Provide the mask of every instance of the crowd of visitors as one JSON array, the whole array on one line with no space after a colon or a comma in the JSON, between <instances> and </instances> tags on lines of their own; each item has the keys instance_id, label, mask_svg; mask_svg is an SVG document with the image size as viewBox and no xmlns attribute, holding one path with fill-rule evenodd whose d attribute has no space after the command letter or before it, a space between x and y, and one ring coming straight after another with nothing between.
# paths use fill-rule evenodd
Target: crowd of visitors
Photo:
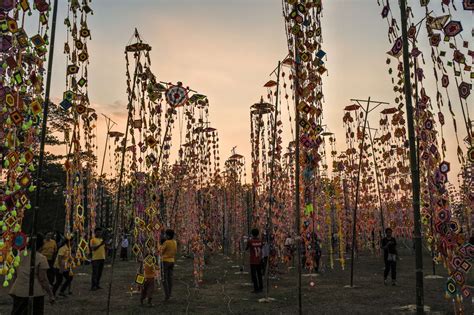
<instances>
[{"instance_id":1,"label":"crowd of visitors","mask_svg":"<svg viewBox=\"0 0 474 315\"><path fill-rule=\"evenodd\" d=\"M74 276L76 251L78 250L76 237L70 234L64 235L58 232L49 232L44 236L38 233L35 239L31 238L28 244L28 255L22 259L16 271L14 281L9 293L13 300L12 314L28 314L29 301L30 267L32 242L36 241L36 246L33 300L33 314L38 315L44 314L45 296L47 296L51 304L55 303L58 297L65 298L73 294L73 280ZM173 230L169 229L165 231L156 253L145 253L154 257L151 264L149 260L142 259L142 272L145 279L141 287L140 301L142 305L146 299L148 305L152 306L152 298L155 288L155 283L161 279L165 294L164 299L165 303L171 298L173 282L173 272L177 248L177 244ZM116 247L111 249L114 243L112 236L104 238L104 231L100 228L96 228L86 249L87 257L83 263L91 266L91 291L96 291L102 289L101 282L104 266L107 258L113 259L114 253L120 243L120 257L122 261L128 261L129 239L127 234L123 234L119 244L118 239Z\"/></svg>"}]
</instances>

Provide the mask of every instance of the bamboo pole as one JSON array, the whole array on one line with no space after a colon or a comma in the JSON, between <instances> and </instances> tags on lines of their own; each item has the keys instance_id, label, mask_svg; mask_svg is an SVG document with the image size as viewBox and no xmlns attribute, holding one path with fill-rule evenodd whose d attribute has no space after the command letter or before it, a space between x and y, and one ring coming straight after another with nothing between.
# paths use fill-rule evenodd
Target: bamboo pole
<instances>
[{"instance_id":1,"label":"bamboo pole","mask_svg":"<svg viewBox=\"0 0 474 315\"><path fill-rule=\"evenodd\" d=\"M33 315L34 309L34 290L35 276L36 254L37 224L40 200L41 187L43 180L42 180L44 161L44 152L47 129L47 122L50 99L50 93L55 41L56 25L58 6L58 0L54 0L53 14L51 28L51 33L49 51L49 55L46 86L45 89L45 98L43 112L43 116L41 132L41 138L39 154L38 168L36 178L36 189L34 202L34 206L32 209L32 226L30 235L31 249L29 282L28 299L28 314Z\"/></svg>"},{"instance_id":2,"label":"bamboo pole","mask_svg":"<svg viewBox=\"0 0 474 315\"><path fill-rule=\"evenodd\" d=\"M416 75L418 66L418 62L416 57L412 57L414 66L415 94L415 99L417 102L419 98L418 81L418 76ZM426 178L430 201L430 208L432 216L430 218L430 228L433 232L433 212L434 214L432 203L432 197L433 199L432 193L430 189L429 178L429 173L428 175L429 170L427 170ZM433 275L436 275L436 264L434 259L435 255L434 247L432 244L430 247L431 252L432 268ZM419 116L419 112L417 111L414 118L416 123L417 127L420 125ZM418 170L420 167L420 157L418 153L416 157L417 164ZM419 152L419 139L417 136L416 143L416 152ZM414 47L416 47L416 40L419 34L419 28L417 29L415 40L413 43ZM425 20L428 14L416 25L420 25ZM420 180L420 187L421 185L421 178ZM421 198L421 192L420 194L420 200ZM428 168L431 169L431 167Z\"/></svg>"},{"instance_id":3,"label":"bamboo pole","mask_svg":"<svg viewBox=\"0 0 474 315\"><path fill-rule=\"evenodd\" d=\"M361 146L359 152L359 160L357 180L356 187L355 206L353 212L352 238L351 251L351 259L350 282L350 287L353 287L354 261L354 256L356 241L356 236L357 214L359 198L360 191L359 186L360 188L360 177L362 165L362 160L363 150L365 139L365 132L369 110L370 104L370 96L367 102L367 106L365 112L364 122L362 134L362 141Z\"/></svg>"},{"instance_id":4,"label":"bamboo pole","mask_svg":"<svg viewBox=\"0 0 474 315\"><path fill-rule=\"evenodd\" d=\"M269 291L270 283L269 276L270 258L271 240L271 236L273 232L272 215L272 209L274 197L273 196L274 171L275 161L275 152L277 133L278 109L280 76L281 64L279 60L277 70L277 84L276 93L275 108L274 117L272 145L272 158L270 168L270 176L269 199L269 205L267 215L267 246L269 246L269 250L267 259L266 264L265 272L266 286L266 300L269 301Z\"/></svg>"},{"instance_id":5,"label":"bamboo pole","mask_svg":"<svg viewBox=\"0 0 474 315\"><path fill-rule=\"evenodd\" d=\"M427 187L429 192L429 196L430 214L431 212L430 221L430 227L431 231L434 231L433 221L434 211L433 202L433 198L429 180L427 177ZM436 264L434 259L435 257L435 248L434 244L435 240L431 241L433 242L430 246L432 262L432 271L433 275L436 275Z\"/></svg>"},{"instance_id":6,"label":"bamboo pole","mask_svg":"<svg viewBox=\"0 0 474 315\"><path fill-rule=\"evenodd\" d=\"M414 221L414 233L415 253L416 263L415 261L416 287L416 304L417 314L424 314L423 272L422 242L421 237L420 202L420 180L419 169L417 161L416 140L412 101L412 92L410 76L408 39L407 32L407 21L406 0L400 0L401 26L402 31L403 47L404 84L406 110L407 118L408 136L410 152L410 164L412 180L412 198Z\"/></svg>"},{"instance_id":7,"label":"bamboo pole","mask_svg":"<svg viewBox=\"0 0 474 315\"><path fill-rule=\"evenodd\" d=\"M249 188L247 188L246 191L246 206L247 224L247 234L249 237L250 233L250 222L251 220L250 215L252 207L252 197L251 192Z\"/></svg>"},{"instance_id":8,"label":"bamboo pole","mask_svg":"<svg viewBox=\"0 0 474 315\"><path fill-rule=\"evenodd\" d=\"M359 200L359 196L360 176L362 163L362 159L363 149L365 142L365 132L368 122L368 115L374 110L383 104L387 104L389 103L378 101L371 101L371 98L369 96L368 100L351 99L351 101L355 101L364 111L364 122L362 134L362 141L359 153L359 158L358 173L356 181L356 189L355 204L353 214L353 228L351 252L351 266L350 287L353 287L353 279L354 259L354 255L356 244L356 236L357 228L356 230L357 218L357 213ZM363 108L360 102L366 102L367 104L366 108ZM370 103L377 103L377 105L370 109Z\"/></svg>"},{"instance_id":9,"label":"bamboo pole","mask_svg":"<svg viewBox=\"0 0 474 315\"><path fill-rule=\"evenodd\" d=\"M104 114L102 114L105 118L106 120L107 132L105 145L103 157L101 165L100 179L102 177L103 173L105 159L108 145L109 138L109 133L114 125L116 125L116 123L109 118L109 117Z\"/></svg>"},{"instance_id":10,"label":"bamboo pole","mask_svg":"<svg viewBox=\"0 0 474 315\"><path fill-rule=\"evenodd\" d=\"M297 46L295 44L294 61L295 71L294 75L295 107L295 173L295 213L296 217L295 224L297 255L297 269L298 273L297 282L298 306L298 314L303 314L302 307L301 276L302 271L301 260L301 253L300 218L300 150L300 142L299 144L300 126L299 124L300 116L298 109L299 97L299 80L298 76L300 59Z\"/></svg>"},{"instance_id":11,"label":"bamboo pole","mask_svg":"<svg viewBox=\"0 0 474 315\"><path fill-rule=\"evenodd\" d=\"M222 233L223 249L223 254L226 255L224 254L228 253L227 248L227 228L228 226L226 225L227 221L227 190L225 186L224 187L223 209L223 229Z\"/></svg>"},{"instance_id":12,"label":"bamboo pole","mask_svg":"<svg viewBox=\"0 0 474 315\"><path fill-rule=\"evenodd\" d=\"M375 155L374 145L372 136L371 132L370 123L369 125L369 138L371 142L372 152L374 164L376 178L377 190L379 202L380 217L381 221L382 235L384 235L385 228L382 201L380 189L379 171L377 161Z\"/></svg>"},{"instance_id":13,"label":"bamboo pole","mask_svg":"<svg viewBox=\"0 0 474 315\"><path fill-rule=\"evenodd\" d=\"M128 114L127 115L127 121L123 143L122 150L122 154L120 171L118 185L116 200L116 209L115 216L113 224L113 235L116 239L116 234L118 223L118 217L120 210L120 204L122 185L123 176L125 159L130 122L130 116L132 108L132 104L134 99L132 95L129 95L129 101L127 107ZM110 313L110 303L112 287L114 267L116 253L115 238L113 241L113 252L111 268L111 274L109 283L108 287L107 306L107 315L111 314ZM138 67L141 55L138 51L138 57L136 61L132 86L132 94L134 92L139 67ZM142 41L138 33L137 29L135 29L135 38L141 43Z\"/></svg>"}]
</instances>

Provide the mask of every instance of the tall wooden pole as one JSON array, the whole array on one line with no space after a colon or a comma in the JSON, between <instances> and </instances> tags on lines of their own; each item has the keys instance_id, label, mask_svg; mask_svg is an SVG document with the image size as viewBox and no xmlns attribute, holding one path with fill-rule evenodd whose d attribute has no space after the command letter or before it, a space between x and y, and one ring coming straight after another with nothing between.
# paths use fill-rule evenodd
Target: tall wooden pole
<instances>
[{"instance_id":1,"label":"tall wooden pole","mask_svg":"<svg viewBox=\"0 0 474 315\"><path fill-rule=\"evenodd\" d=\"M118 184L116 200L116 208L113 225L114 240L113 241L113 253L112 260L111 275L108 287L107 308L107 315L110 314L110 302L111 296L114 266L116 254L115 238L117 237L116 234L118 223L120 208L120 201L121 197L124 168L125 159L130 122L131 118L130 119L134 99L132 95L129 95L129 101L127 107L127 122L122 147L122 153L120 171ZM132 88L132 94L136 84L139 67L141 52L138 52L138 58L137 58L134 72ZM141 43L142 42L139 35L137 30L135 28L135 36L137 40Z\"/></svg>"},{"instance_id":2,"label":"tall wooden pole","mask_svg":"<svg viewBox=\"0 0 474 315\"><path fill-rule=\"evenodd\" d=\"M420 212L420 178L419 169L417 161L416 140L414 124L414 119L412 101L412 90L410 77L409 56L410 58L407 31L407 19L406 0L400 0L401 23L403 44L404 87L407 121L410 156L410 162L412 182L412 198L414 222L414 232L415 254L416 261L415 263L416 285L416 304L417 314L424 314L423 273L423 267Z\"/></svg>"},{"instance_id":3,"label":"tall wooden pole","mask_svg":"<svg viewBox=\"0 0 474 315\"><path fill-rule=\"evenodd\" d=\"M32 224L30 236L31 249L28 298L28 314L33 315L34 307L34 294L35 272L36 258L37 220L39 209L41 187L42 185L42 176L44 160L44 152L47 129L47 121L50 99L50 92L52 73L55 39L56 25L58 6L58 0L54 0L53 14L51 28L51 33L49 51L46 87L45 88L45 98L43 110L43 116L41 132L41 138L39 154L38 168L36 178L36 188L33 211L32 212Z\"/></svg>"},{"instance_id":4,"label":"tall wooden pole","mask_svg":"<svg viewBox=\"0 0 474 315\"><path fill-rule=\"evenodd\" d=\"M414 74L415 86L415 99L417 102L419 98L418 83L418 76L416 75L418 66L418 61L416 57L413 57L414 70L415 76ZM430 227L433 232L433 216L432 197L432 193L430 189L429 178L429 173L428 175L429 170L427 170L426 179L429 193L431 214L430 221ZM436 265L434 257L435 257L434 244L430 244L431 253L432 261L432 271L434 276L436 273ZM420 124L419 112L417 111L414 118L416 123L417 129ZM420 157L418 153L416 157L417 159L417 164L418 170L420 167ZM419 137L416 140L416 152L419 152ZM416 49L416 38L418 37L419 31L418 29L416 35L413 45ZM418 23L420 24L428 16L428 12L427 15ZM421 186L421 178L420 180L420 188ZM421 192L420 194L420 200L421 198ZM428 168L431 169L431 167Z\"/></svg>"},{"instance_id":5,"label":"tall wooden pole","mask_svg":"<svg viewBox=\"0 0 474 315\"><path fill-rule=\"evenodd\" d=\"M227 228L226 224L227 214L227 189L225 185L224 186L224 210L222 213L222 253L225 255L227 251Z\"/></svg>"},{"instance_id":6,"label":"tall wooden pole","mask_svg":"<svg viewBox=\"0 0 474 315\"><path fill-rule=\"evenodd\" d=\"M361 146L359 152L359 161L356 188L355 204L353 212L352 240L351 249L351 262L350 283L350 287L353 287L354 260L354 255L356 244L356 236L357 214L359 198L360 190L360 177L362 165L362 158L365 139L365 131L369 112L370 102L370 96L367 102L367 107L365 111L364 123L362 133L362 141Z\"/></svg>"},{"instance_id":7,"label":"tall wooden pole","mask_svg":"<svg viewBox=\"0 0 474 315\"><path fill-rule=\"evenodd\" d=\"M100 197L100 214L99 218L100 218L99 222L100 222L99 226L103 228L104 222L104 187L102 186L99 187Z\"/></svg>"},{"instance_id":8,"label":"tall wooden pole","mask_svg":"<svg viewBox=\"0 0 474 315\"><path fill-rule=\"evenodd\" d=\"M368 127L369 133L369 138L371 142L372 152L374 164L376 178L377 190L379 202L380 216L382 232L381 230L382 235L384 235L385 228L383 210L380 188L379 171L377 162L375 154L373 139L371 133L370 122Z\"/></svg>"},{"instance_id":9,"label":"tall wooden pole","mask_svg":"<svg viewBox=\"0 0 474 315\"><path fill-rule=\"evenodd\" d=\"M275 152L277 133L278 112L279 90L280 77L281 61L279 61L277 71L277 83L275 105L274 119L272 145L272 156L270 168L270 176L269 199L269 205L267 215L267 246L271 247L271 236L273 232L272 215L272 210L274 198L273 195L274 173L275 159ZM269 291L270 283L269 278L270 256L270 247L269 249L265 270L266 286L266 299L268 300Z\"/></svg>"},{"instance_id":10,"label":"tall wooden pole","mask_svg":"<svg viewBox=\"0 0 474 315\"><path fill-rule=\"evenodd\" d=\"M102 177L103 173L105 159L108 145L109 137L109 133L114 125L116 125L117 124L110 119L110 118L103 114L102 114L105 118L106 120L107 132L105 145L103 157L101 165L100 179Z\"/></svg>"},{"instance_id":11,"label":"tall wooden pole","mask_svg":"<svg viewBox=\"0 0 474 315\"><path fill-rule=\"evenodd\" d=\"M110 221L111 211L112 204L112 200L110 196L106 196L106 204L105 212L106 210L105 225L107 227L109 227L111 223Z\"/></svg>"},{"instance_id":12,"label":"tall wooden pole","mask_svg":"<svg viewBox=\"0 0 474 315\"><path fill-rule=\"evenodd\" d=\"M101 114L105 117L106 121L106 125L107 131L105 144L103 156L101 165L101 169L99 179L99 183L100 201L101 207L100 222L100 226L103 227L104 208L103 204L104 200L104 184L102 176L103 176L103 172L105 161L106 154L108 146L108 142L110 137L109 134L111 130L112 127L117 124L114 121L104 114Z\"/></svg>"},{"instance_id":13,"label":"tall wooden pole","mask_svg":"<svg viewBox=\"0 0 474 315\"><path fill-rule=\"evenodd\" d=\"M89 193L87 187L89 183L88 179L90 170L88 168L84 177L82 180L83 192L83 199L84 219L84 229L89 232L91 221L87 218L90 217L90 212L88 212L88 201Z\"/></svg>"},{"instance_id":14,"label":"tall wooden pole","mask_svg":"<svg viewBox=\"0 0 474 315\"><path fill-rule=\"evenodd\" d=\"M430 218L430 228L432 232L434 228L433 223L433 217L434 213L433 204L433 198L429 179L427 173L427 185L429 193L429 202L431 215ZM434 241L433 239L433 243L430 244L431 255L432 259L432 271L433 275L436 275L436 271L435 254L435 250Z\"/></svg>"},{"instance_id":15,"label":"tall wooden pole","mask_svg":"<svg viewBox=\"0 0 474 315\"><path fill-rule=\"evenodd\" d=\"M250 233L250 228L251 220L250 215L252 207L252 196L251 192L249 188L247 188L246 193L247 217L247 234L249 237Z\"/></svg>"},{"instance_id":16,"label":"tall wooden pole","mask_svg":"<svg viewBox=\"0 0 474 315\"><path fill-rule=\"evenodd\" d=\"M362 135L362 141L359 153L359 159L358 172L356 180L356 189L355 204L353 212L353 232L352 236L351 257L351 270L350 287L353 287L353 278L354 260L354 256L356 244L356 236L357 228L356 230L357 218L357 213L359 200L360 188L359 190L360 182L360 178L362 162L362 155L365 142L366 129L368 122L368 116L370 113L381 105L385 105L390 103L378 101L371 101L371 98L369 96L368 100L351 99L351 101L355 101L365 113L364 120ZM366 108L363 108L360 102L367 102ZM370 103L376 103L377 105L370 109Z\"/></svg>"},{"instance_id":17,"label":"tall wooden pole","mask_svg":"<svg viewBox=\"0 0 474 315\"><path fill-rule=\"evenodd\" d=\"M298 314L302 315L302 306L301 277L302 270L301 261L301 252L300 213L300 145L299 141L300 131L300 124L299 126L300 115L298 110L299 96L299 80L298 76L300 59L297 45L295 43L294 61L295 73L294 73L295 119L295 214L296 216L295 225L297 253L297 267L298 275L297 279L298 305Z\"/></svg>"}]
</instances>

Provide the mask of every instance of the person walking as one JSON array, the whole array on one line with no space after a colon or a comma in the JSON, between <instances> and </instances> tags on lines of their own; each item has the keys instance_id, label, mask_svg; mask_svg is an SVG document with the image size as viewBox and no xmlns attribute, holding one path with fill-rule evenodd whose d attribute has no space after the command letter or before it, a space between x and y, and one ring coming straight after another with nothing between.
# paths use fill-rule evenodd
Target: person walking
<instances>
[{"instance_id":1,"label":"person walking","mask_svg":"<svg viewBox=\"0 0 474 315\"><path fill-rule=\"evenodd\" d=\"M169 229L165 231L165 237L166 239L161 248L161 252L163 264L163 282L165 297L165 301L167 301L171 298L172 286L173 270L174 268L175 258L177 251L177 243L174 239L175 234L173 230Z\"/></svg>"},{"instance_id":2,"label":"person walking","mask_svg":"<svg viewBox=\"0 0 474 315\"><path fill-rule=\"evenodd\" d=\"M127 261L128 259L128 252L129 242L128 238L126 234L125 233L122 237L120 255L120 257L122 261Z\"/></svg>"},{"instance_id":3,"label":"person walking","mask_svg":"<svg viewBox=\"0 0 474 315\"><path fill-rule=\"evenodd\" d=\"M54 267L55 257L58 247L57 249L57 244L55 240L53 238L53 232L48 232L45 236L45 238L43 246L41 250L41 252L46 258L48 262L49 268L47 271L47 275L50 285L53 285L55 280L55 272Z\"/></svg>"},{"instance_id":4,"label":"person walking","mask_svg":"<svg viewBox=\"0 0 474 315\"><path fill-rule=\"evenodd\" d=\"M94 232L94 237L90 241L90 246L92 254L92 268L91 291L95 291L102 288L100 286L100 281L102 274L104 266L106 249L105 248L105 243L102 237L102 228L96 228Z\"/></svg>"},{"instance_id":5,"label":"person walking","mask_svg":"<svg viewBox=\"0 0 474 315\"><path fill-rule=\"evenodd\" d=\"M251 278L253 283L254 289L251 293L259 293L263 291L262 266L262 241L258 238L259 234L259 229L252 229L251 234L252 238L248 240L247 244L247 248L250 252L250 262Z\"/></svg>"},{"instance_id":6,"label":"person walking","mask_svg":"<svg viewBox=\"0 0 474 315\"><path fill-rule=\"evenodd\" d=\"M70 267L68 264L68 260L71 256L71 243L70 236L66 236L66 240L64 244L60 248L57 255L54 265L55 272L56 276L56 280L53 287L53 293L56 297L57 290L61 287L59 295L66 298L65 290L68 289L72 281L72 277L70 274ZM65 281L63 284L63 279Z\"/></svg>"},{"instance_id":7,"label":"person walking","mask_svg":"<svg viewBox=\"0 0 474 315\"><path fill-rule=\"evenodd\" d=\"M382 239L381 246L384 252L384 261L385 265L384 276L384 284L387 284L387 278L389 273L391 273L392 285L395 286L396 284L396 262L398 258L397 246L396 239L392 235L392 229L390 228L385 229L386 236Z\"/></svg>"},{"instance_id":8,"label":"person walking","mask_svg":"<svg viewBox=\"0 0 474 315\"><path fill-rule=\"evenodd\" d=\"M55 301L54 296L49 284L47 276L47 271L49 267L47 259L41 252L41 248L43 247L44 237L40 234L36 234L36 250L37 248L35 263L35 280L33 294L33 314L38 315L44 314L44 298L47 294L52 305ZM18 314L23 315L28 313L29 285L31 250L31 241L28 247L28 255L22 258L18 267L15 273L16 278L8 294L13 298L13 308L11 314Z\"/></svg>"}]
</instances>

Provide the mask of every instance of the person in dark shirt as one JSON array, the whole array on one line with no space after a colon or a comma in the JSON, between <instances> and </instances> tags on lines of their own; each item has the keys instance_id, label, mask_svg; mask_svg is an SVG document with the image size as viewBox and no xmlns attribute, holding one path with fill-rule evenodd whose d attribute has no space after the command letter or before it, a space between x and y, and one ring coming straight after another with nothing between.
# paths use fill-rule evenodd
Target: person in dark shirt
<instances>
[{"instance_id":1,"label":"person in dark shirt","mask_svg":"<svg viewBox=\"0 0 474 315\"><path fill-rule=\"evenodd\" d=\"M259 232L258 228L251 230L252 238L248 240L247 244L247 248L250 252L250 264L251 276L254 288L253 293L259 293L263 291L262 268L262 241L258 238Z\"/></svg>"},{"instance_id":2,"label":"person in dark shirt","mask_svg":"<svg viewBox=\"0 0 474 315\"><path fill-rule=\"evenodd\" d=\"M390 271L391 273L392 285L396 285L396 262L398 257L397 248L397 244L395 238L392 237L392 229L388 227L385 231L386 235L387 236L382 239L381 246L384 252L384 261L385 265L384 276L384 284L387 284L387 277Z\"/></svg>"}]
</instances>

